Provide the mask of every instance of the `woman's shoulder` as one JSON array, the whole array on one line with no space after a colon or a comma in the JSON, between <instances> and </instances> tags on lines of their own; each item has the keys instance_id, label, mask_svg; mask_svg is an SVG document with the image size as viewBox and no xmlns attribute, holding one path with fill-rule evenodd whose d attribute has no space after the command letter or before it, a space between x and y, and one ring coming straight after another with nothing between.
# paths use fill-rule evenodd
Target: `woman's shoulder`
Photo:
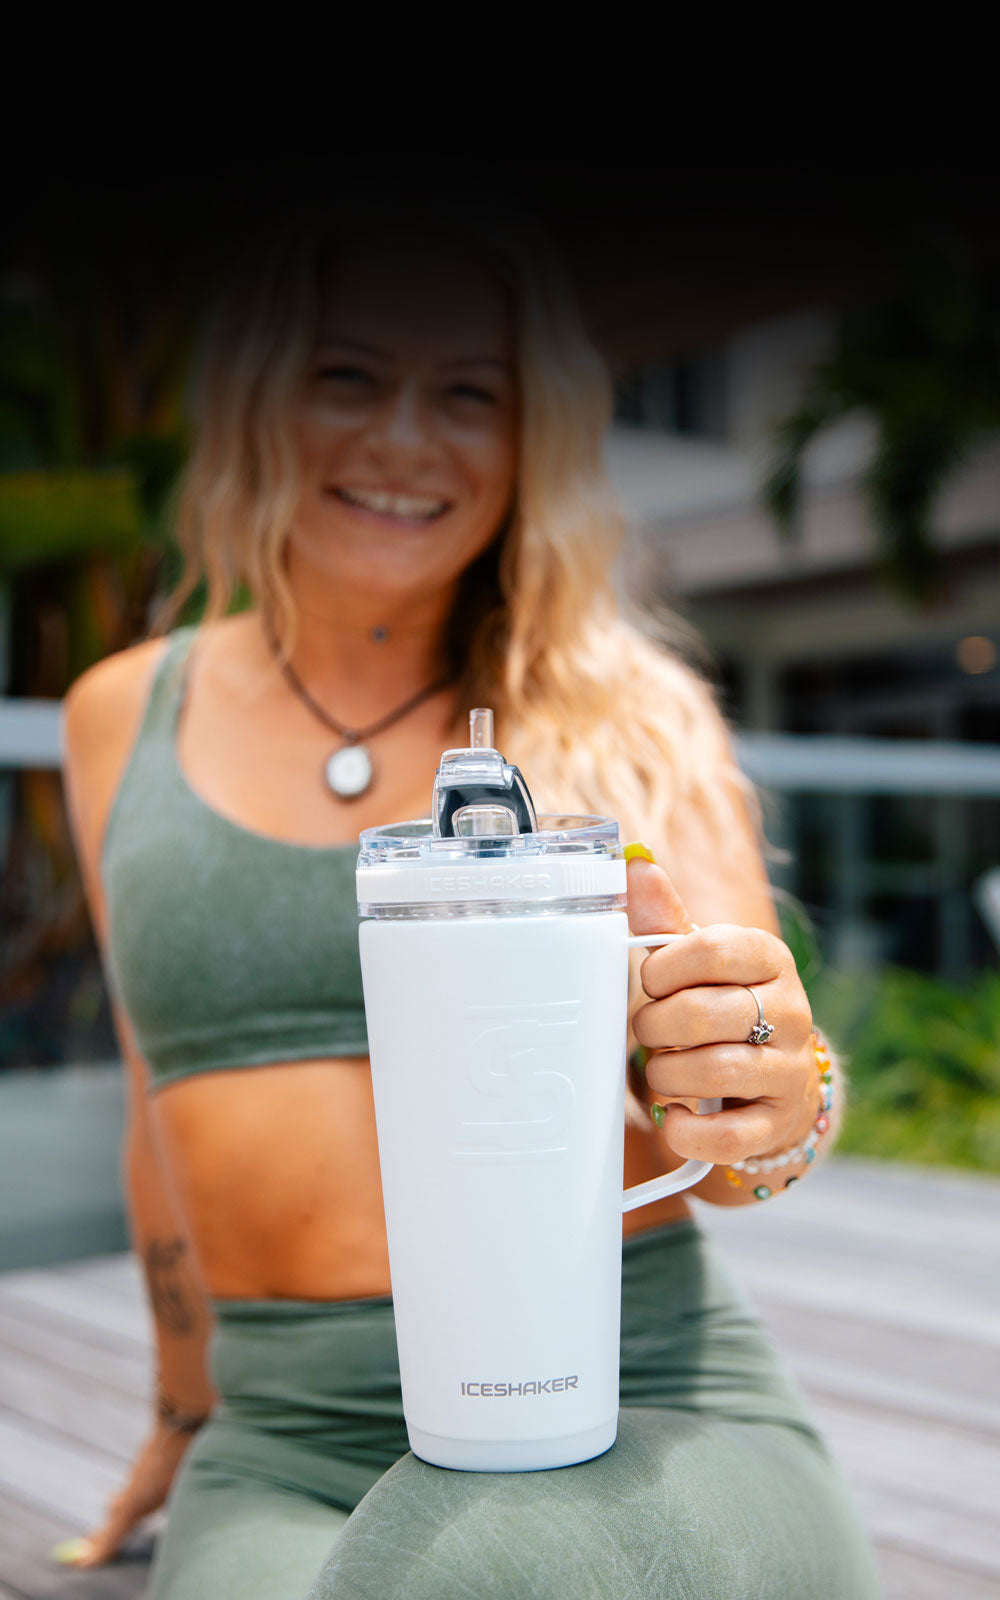
<instances>
[{"instance_id":1,"label":"woman's shoulder","mask_svg":"<svg viewBox=\"0 0 1000 1600\"><path fill-rule=\"evenodd\" d=\"M141 722L154 675L170 644L170 635L144 640L99 660L73 682L62 703L62 765L67 812L95 927L103 930L104 914L99 865L107 820Z\"/></svg>"},{"instance_id":2,"label":"woman's shoulder","mask_svg":"<svg viewBox=\"0 0 1000 1600\"><path fill-rule=\"evenodd\" d=\"M141 714L155 673L171 644L172 634L143 640L102 658L84 671L71 685L63 700L63 728L67 747L71 750L82 742L122 738L129 744L134 723Z\"/></svg>"},{"instance_id":3,"label":"woman's shoulder","mask_svg":"<svg viewBox=\"0 0 1000 1600\"><path fill-rule=\"evenodd\" d=\"M94 663L73 682L62 701L62 753L65 778L114 792L138 735L157 674L175 643L199 631L195 628L185 627L141 640Z\"/></svg>"}]
</instances>

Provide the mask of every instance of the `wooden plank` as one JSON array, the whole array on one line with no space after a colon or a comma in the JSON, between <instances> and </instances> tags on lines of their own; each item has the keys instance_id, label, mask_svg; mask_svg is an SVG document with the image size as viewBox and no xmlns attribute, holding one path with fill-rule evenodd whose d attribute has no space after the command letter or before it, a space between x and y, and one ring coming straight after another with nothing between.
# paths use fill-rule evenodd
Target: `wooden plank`
<instances>
[{"instance_id":1,"label":"wooden plank","mask_svg":"<svg viewBox=\"0 0 1000 1600\"><path fill-rule=\"evenodd\" d=\"M56 1514L81 1528L96 1524L103 1515L106 1504L122 1483L127 1462L103 1449L96 1441L85 1445L4 1411L0 1411L0 1499L8 1495Z\"/></svg>"},{"instance_id":2,"label":"wooden plank","mask_svg":"<svg viewBox=\"0 0 1000 1600\"><path fill-rule=\"evenodd\" d=\"M812 1217L808 1211L797 1214L795 1192L788 1196L780 1195L761 1208L719 1208L706 1218L706 1209L699 1209L699 1217L716 1235L742 1247L784 1255L793 1250L801 1256L841 1257L861 1263L895 1263L921 1269L935 1279L960 1281L979 1278L983 1259L992 1259L1000 1248L1000 1230L978 1223L971 1228L976 1239L948 1237L958 1229L908 1227L884 1225L877 1208L856 1207L853 1213ZM941 1235L936 1242L928 1236L934 1231ZM845 1202L844 1213L852 1208Z\"/></svg>"},{"instance_id":3,"label":"wooden plank","mask_svg":"<svg viewBox=\"0 0 1000 1600\"><path fill-rule=\"evenodd\" d=\"M927 1226L959 1224L962 1233L967 1226L981 1226L997 1231L1000 1227L993 1204L1000 1189L1000 1178L995 1174L909 1164L836 1153L812 1175L837 1199L838 1206L854 1197L862 1210L868 1213L869 1232L873 1218L896 1213L917 1233ZM795 1192L807 1207L821 1204L815 1191L811 1200L806 1185Z\"/></svg>"},{"instance_id":4,"label":"wooden plank","mask_svg":"<svg viewBox=\"0 0 1000 1600\"><path fill-rule=\"evenodd\" d=\"M749 1291L790 1368L796 1374L849 1479L876 1542L890 1600L973 1600L1000 1592L1000 1543L992 1487L1000 1478L1000 1411L996 1394L997 1348L1000 1343L1000 1300L983 1262L1000 1258L1000 1186L995 1179L923 1173L835 1159L779 1204L739 1211L699 1207L698 1214Z\"/></svg>"},{"instance_id":5,"label":"wooden plank","mask_svg":"<svg viewBox=\"0 0 1000 1600\"><path fill-rule=\"evenodd\" d=\"M942 1282L940 1274L929 1284L926 1269L902 1265L890 1259L862 1262L817 1249L808 1258L794 1248L768 1249L760 1241L751 1241L727 1252L737 1277L750 1289L752 1297L784 1306L808 1308L817 1316L846 1316L892 1329L905 1328L942 1338L960 1340L973 1328L979 1341L1000 1348L1000 1311L993 1290L984 1279L977 1283L958 1279Z\"/></svg>"},{"instance_id":6,"label":"wooden plank","mask_svg":"<svg viewBox=\"0 0 1000 1600\"><path fill-rule=\"evenodd\" d=\"M998 1590L996 1576L989 1574L982 1574L968 1568L958 1568L941 1561L883 1545L876 1550L880 1575L885 1589L885 1600L997 1600Z\"/></svg>"},{"instance_id":7,"label":"wooden plank","mask_svg":"<svg viewBox=\"0 0 1000 1600\"><path fill-rule=\"evenodd\" d=\"M699 1219L717 1221L720 1229L736 1229L739 1237L753 1239L795 1236L815 1248L840 1235L851 1236L857 1248L884 1257L886 1241L909 1250L933 1270L958 1256L976 1268L1000 1249L1000 1179L984 1174L964 1174L873 1162L835 1154L791 1192L764 1206L730 1208L699 1205Z\"/></svg>"},{"instance_id":8,"label":"wooden plank","mask_svg":"<svg viewBox=\"0 0 1000 1600\"><path fill-rule=\"evenodd\" d=\"M1000 1405L994 1404L978 1409L974 1401L961 1402L925 1386L898 1381L884 1372L866 1373L857 1367L831 1360L824 1361L821 1372L816 1375L810 1356L797 1359L784 1349L786 1361L804 1390L817 1401L843 1402L854 1407L862 1406L895 1417L930 1423L935 1422L981 1434L990 1439L997 1438Z\"/></svg>"},{"instance_id":9,"label":"wooden plank","mask_svg":"<svg viewBox=\"0 0 1000 1600\"><path fill-rule=\"evenodd\" d=\"M65 1371L51 1368L43 1358L7 1350L0 1362L0 1407L30 1423L38 1423L86 1447L95 1441L108 1453L128 1461L135 1455L152 1421L153 1407L93 1381L83 1384L69 1382Z\"/></svg>"},{"instance_id":10,"label":"wooden plank","mask_svg":"<svg viewBox=\"0 0 1000 1600\"><path fill-rule=\"evenodd\" d=\"M1000 1579L1000 1534L996 1519L996 1485L1000 1480L1000 1441L988 1443L941 1426L867 1415L857 1409L812 1399L812 1410L854 1489L866 1521L875 1539L961 1567L966 1565Z\"/></svg>"},{"instance_id":11,"label":"wooden plank","mask_svg":"<svg viewBox=\"0 0 1000 1600\"><path fill-rule=\"evenodd\" d=\"M856 1367L921 1385L931 1386L961 1402L985 1401L987 1416L999 1366L996 1349L976 1337L976 1329L970 1327L961 1337L944 1338L909 1328L890 1327L844 1315L818 1315L807 1306L792 1306L776 1303L756 1293L757 1304L772 1333L785 1352L806 1360L811 1353L814 1381L822 1382L824 1364L829 1357L850 1362Z\"/></svg>"},{"instance_id":12,"label":"wooden plank","mask_svg":"<svg viewBox=\"0 0 1000 1600\"><path fill-rule=\"evenodd\" d=\"M138 1259L133 1252L122 1252L105 1256L96 1256L62 1264L58 1270L64 1274L133 1298L141 1298L145 1295L144 1276Z\"/></svg>"},{"instance_id":13,"label":"wooden plank","mask_svg":"<svg viewBox=\"0 0 1000 1600\"><path fill-rule=\"evenodd\" d=\"M71 1331L39 1321L30 1308L13 1313L10 1309L0 1307L0 1367L12 1352L34 1354L42 1359L72 1387L77 1388L96 1382L129 1397L144 1400L152 1391L153 1358L151 1350L129 1347L97 1345Z\"/></svg>"},{"instance_id":14,"label":"wooden plank","mask_svg":"<svg viewBox=\"0 0 1000 1600\"><path fill-rule=\"evenodd\" d=\"M1000 1439L987 1440L938 1424L874 1414L853 1406L813 1398L811 1406L858 1482L898 1489L915 1500L922 1499L957 1506L972 1514L977 1513L995 1522L996 1487L1000 1480Z\"/></svg>"},{"instance_id":15,"label":"wooden plank","mask_svg":"<svg viewBox=\"0 0 1000 1600\"><path fill-rule=\"evenodd\" d=\"M789 1195L752 1209L698 1206L698 1216L759 1302L811 1311L814 1316L839 1316L888 1329L904 1328L939 1339L962 1340L972 1336L980 1343L1000 1349L1000 1289L982 1263L1000 1258L1000 1182L988 1177L930 1173L834 1158Z\"/></svg>"},{"instance_id":16,"label":"wooden plank","mask_svg":"<svg viewBox=\"0 0 1000 1600\"><path fill-rule=\"evenodd\" d=\"M61 1567L50 1559L52 1545L98 1525L111 1495L119 1488L146 1428L152 1367L148 1336L135 1337L148 1327L139 1278L127 1258L108 1258L81 1271L7 1274L0 1282L0 1407L0 1480L0 1581L25 1600L139 1600L145 1591L153 1532L163 1521L162 1513L144 1524L145 1533L130 1539L125 1558L91 1573Z\"/></svg>"},{"instance_id":17,"label":"wooden plank","mask_svg":"<svg viewBox=\"0 0 1000 1600\"><path fill-rule=\"evenodd\" d=\"M103 1288L71 1275L41 1269L7 1274L0 1278L0 1307L13 1311L32 1309L40 1320L51 1326L72 1328L79 1335L110 1346L147 1348L151 1338L151 1321L146 1305L123 1296L110 1297Z\"/></svg>"},{"instance_id":18,"label":"wooden plank","mask_svg":"<svg viewBox=\"0 0 1000 1600\"><path fill-rule=\"evenodd\" d=\"M994 1350L975 1341L933 1339L924 1334L836 1317L816 1317L812 1311L773 1304L756 1296L759 1312L787 1363L803 1387L818 1397L837 1398L931 1421L940 1421L992 1436L1000 1436L1000 1397L996 1397L997 1356Z\"/></svg>"},{"instance_id":19,"label":"wooden plank","mask_svg":"<svg viewBox=\"0 0 1000 1600\"><path fill-rule=\"evenodd\" d=\"M146 1586L157 1523L151 1518L142 1532L132 1535L117 1561L89 1572L60 1566L49 1554L55 1545L85 1530L68 1518L0 1496L0 1579L19 1595L32 1600L140 1600Z\"/></svg>"}]
</instances>

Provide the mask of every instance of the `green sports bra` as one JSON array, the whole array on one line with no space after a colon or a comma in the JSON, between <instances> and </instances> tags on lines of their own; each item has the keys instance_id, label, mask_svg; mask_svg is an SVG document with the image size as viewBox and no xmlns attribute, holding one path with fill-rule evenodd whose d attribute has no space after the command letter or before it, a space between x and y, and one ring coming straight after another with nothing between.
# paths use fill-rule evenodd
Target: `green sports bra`
<instances>
[{"instance_id":1,"label":"green sports bra","mask_svg":"<svg viewBox=\"0 0 1000 1600\"><path fill-rule=\"evenodd\" d=\"M314 847L281 841L232 823L200 799L184 777L177 760L176 732L185 690L187 661L198 628L185 626L172 633L157 666L141 725L108 819L102 859L109 928L109 983L129 1018L155 1087L197 1073L298 1059L368 1054L359 953L355 880L357 845Z\"/></svg>"}]
</instances>

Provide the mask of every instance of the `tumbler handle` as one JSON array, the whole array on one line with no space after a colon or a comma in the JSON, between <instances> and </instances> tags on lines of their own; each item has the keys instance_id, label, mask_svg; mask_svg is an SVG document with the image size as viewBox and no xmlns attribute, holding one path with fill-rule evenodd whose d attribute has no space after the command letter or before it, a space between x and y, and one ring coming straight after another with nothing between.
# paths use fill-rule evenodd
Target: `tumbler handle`
<instances>
[{"instance_id":1,"label":"tumbler handle","mask_svg":"<svg viewBox=\"0 0 1000 1600\"><path fill-rule=\"evenodd\" d=\"M712 1170L714 1163L689 1159L678 1168L659 1177L631 1187L624 1191L622 1210L627 1212L687 1188L698 1182ZM641 947L653 948L663 946L688 936L680 933L630 935L627 940L628 948ZM721 1111L721 1099L700 1099L699 1114Z\"/></svg>"}]
</instances>

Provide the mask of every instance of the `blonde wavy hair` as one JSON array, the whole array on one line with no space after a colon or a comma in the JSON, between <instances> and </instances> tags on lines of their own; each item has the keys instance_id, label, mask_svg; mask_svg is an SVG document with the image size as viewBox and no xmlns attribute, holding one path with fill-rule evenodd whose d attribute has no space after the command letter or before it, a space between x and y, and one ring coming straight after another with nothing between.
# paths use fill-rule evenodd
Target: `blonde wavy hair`
<instances>
[{"instance_id":1,"label":"blonde wavy hair","mask_svg":"<svg viewBox=\"0 0 1000 1600\"><path fill-rule=\"evenodd\" d=\"M609 370L588 337L571 280L557 252L534 224L468 213L435 217L423 203L418 216L397 208L391 225L354 207L344 238L366 229L388 241L413 226L490 267L508 294L513 317L520 405L519 474L513 510L490 549L466 572L451 623L448 647L466 704L494 706L498 746L525 771L539 810L598 812L618 818L623 839L642 839L670 869L670 820L678 806L697 806L722 839L738 803L760 824L753 791L736 766L712 688L680 653L686 625L661 613L654 638L624 611L613 579L624 538L624 517L603 465L603 443L613 407ZM180 493L177 524L185 570L151 630L166 633L202 580L207 588L206 622L224 615L242 585L271 612L286 659L294 647L297 615L281 559L299 498L298 462L291 432L292 403L304 378L318 327L324 279L338 247L328 216L306 216L290 226L227 289L203 346L195 441Z\"/></svg>"}]
</instances>

